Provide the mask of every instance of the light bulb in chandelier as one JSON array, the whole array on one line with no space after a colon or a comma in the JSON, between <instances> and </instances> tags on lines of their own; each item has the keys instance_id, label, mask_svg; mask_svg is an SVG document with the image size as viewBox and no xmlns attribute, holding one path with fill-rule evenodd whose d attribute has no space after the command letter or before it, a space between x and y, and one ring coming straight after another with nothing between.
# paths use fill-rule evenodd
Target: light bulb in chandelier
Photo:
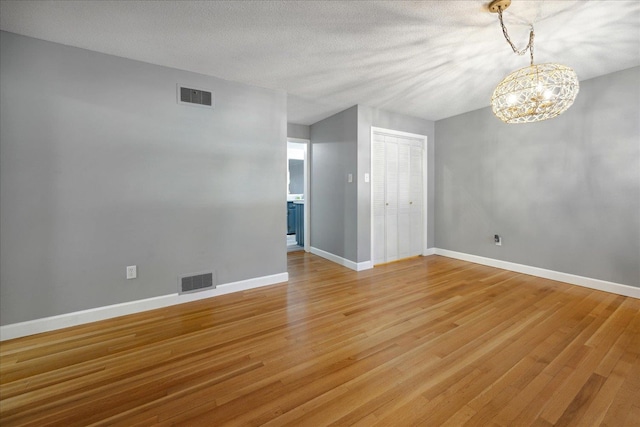
<instances>
[{"instance_id":1,"label":"light bulb in chandelier","mask_svg":"<svg viewBox=\"0 0 640 427\"><path fill-rule=\"evenodd\" d=\"M529 123L548 119L558 116L569 108L573 103L579 90L579 84L576 73L570 68L559 64L547 63L548 64L532 65L518 70L505 77L498 85L494 91L491 100L492 109L495 115L506 123Z\"/></svg>"},{"instance_id":2,"label":"light bulb in chandelier","mask_svg":"<svg viewBox=\"0 0 640 427\"><path fill-rule=\"evenodd\" d=\"M510 5L511 0L494 0L489 6L490 11L498 13L500 22L505 38L516 54L523 55L528 49L531 59L530 66L517 70L506 76L498 85L494 91L491 100L492 109L495 115L506 123L529 123L549 119L560 115L572 105L579 91L579 82L576 74L570 67L553 63L534 65L533 58L533 48L534 32L531 26L529 42L524 49L518 50L510 40L502 18L502 11Z\"/></svg>"}]
</instances>

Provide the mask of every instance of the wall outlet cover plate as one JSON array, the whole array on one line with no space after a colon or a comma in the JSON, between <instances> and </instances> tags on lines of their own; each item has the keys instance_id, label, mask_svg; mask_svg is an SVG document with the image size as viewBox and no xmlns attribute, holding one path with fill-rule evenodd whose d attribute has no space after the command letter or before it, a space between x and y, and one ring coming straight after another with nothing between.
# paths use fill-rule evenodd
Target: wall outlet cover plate
<instances>
[{"instance_id":1,"label":"wall outlet cover plate","mask_svg":"<svg viewBox=\"0 0 640 427\"><path fill-rule=\"evenodd\" d=\"M135 265L131 266L127 266L126 269L126 277L128 280L137 278L137 266Z\"/></svg>"}]
</instances>

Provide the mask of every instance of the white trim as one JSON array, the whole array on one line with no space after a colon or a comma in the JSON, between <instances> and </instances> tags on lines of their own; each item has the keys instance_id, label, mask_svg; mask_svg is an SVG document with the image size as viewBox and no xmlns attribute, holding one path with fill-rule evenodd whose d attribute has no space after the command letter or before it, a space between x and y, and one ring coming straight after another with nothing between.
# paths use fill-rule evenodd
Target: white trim
<instances>
[{"instance_id":1,"label":"white trim","mask_svg":"<svg viewBox=\"0 0 640 427\"><path fill-rule=\"evenodd\" d=\"M289 142L301 144L307 144L311 141L309 139L295 138L291 137L287 137L287 142Z\"/></svg>"},{"instance_id":2,"label":"white trim","mask_svg":"<svg viewBox=\"0 0 640 427\"><path fill-rule=\"evenodd\" d=\"M288 281L288 272L219 285L215 289L189 294L171 294L70 313L8 325L0 326L0 341L12 339L126 315L213 297L230 293L257 288ZM430 255L434 254L512 271L621 295L640 299L640 288L632 286L530 266L437 248L429 248L424 255ZM357 263L316 248L310 247L311 253L339 264L356 271L362 271L373 267L371 261Z\"/></svg>"},{"instance_id":3,"label":"white trim","mask_svg":"<svg viewBox=\"0 0 640 427\"><path fill-rule=\"evenodd\" d=\"M303 169L304 173L304 186L305 192L304 197L305 201L304 212L304 222L303 226L304 230L304 251L309 252L311 243L310 225L311 198L310 195L310 155L309 157L310 149L310 139L305 144Z\"/></svg>"},{"instance_id":4,"label":"white trim","mask_svg":"<svg viewBox=\"0 0 640 427\"><path fill-rule=\"evenodd\" d=\"M18 323L0 326L0 341L12 339L69 327L155 309L194 301L231 293L252 289L288 281L288 272L218 285L215 289L193 293L183 294L172 294L149 298L69 313Z\"/></svg>"},{"instance_id":5,"label":"white trim","mask_svg":"<svg viewBox=\"0 0 640 427\"><path fill-rule=\"evenodd\" d=\"M373 268L373 265L372 261L369 260L369 261L360 262L356 264L356 271L361 271L371 269Z\"/></svg>"},{"instance_id":6,"label":"white trim","mask_svg":"<svg viewBox=\"0 0 640 427\"><path fill-rule=\"evenodd\" d=\"M444 249L435 248L435 254L489 266L539 277L563 282L571 284L640 299L640 288L632 286L581 276L530 266L463 253L453 251Z\"/></svg>"},{"instance_id":7,"label":"white trim","mask_svg":"<svg viewBox=\"0 0 640 427\"><path fill-rule=\"evenodd\" d=\"M346 267L355 271L361 271L373 268L372 261L366 261L358 263L341 257L314 247L311 247L310 250L311 253Z\"/></svg>"},{"instance_id":8,"label":"white trim","mask_svg":"<svg viewBox=\"0 0 640 427\"><path fill-rule=\"evenodd\" d=\"M422 140L423 156L423 246L422 255L425 256L433 254L433 248L428 248L428 180L428 139L427 135L423 135L371 126L369 150L370 163L369 167L370 175L370 183L373 183L373 157L372 153L373 137L374 133L381 133L386 135L412 138ZM370 263L373 267L374 251L374 232L373 228L374 224L373 211L373 185L369 185L370 195Z\"/></svg>"},{"instance_id":9,"label":"white trim","mask_svg":"<svg viewBox=\"0 0 640 427\"><path fill-rule=\"evenodd\" d=\"M398 136L418 139L427 141L427 136L425 135L406 132L396 130L377 127L371 126L371 133L377 132L378 133L382 133L391 136Z\"/></svg>"}]
</instances>

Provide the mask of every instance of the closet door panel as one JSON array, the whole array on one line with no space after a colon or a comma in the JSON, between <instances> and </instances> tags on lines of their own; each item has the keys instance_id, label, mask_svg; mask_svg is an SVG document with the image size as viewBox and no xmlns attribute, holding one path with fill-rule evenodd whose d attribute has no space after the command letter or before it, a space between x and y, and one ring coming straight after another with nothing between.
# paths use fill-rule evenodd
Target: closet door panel
<instances>
[{"instance_id":1,"label":"closet door panel","mask_svg":"<svg viewBox=\"0 0 640 427\"><path fill-rule=\"evenodd\" d=\"M385 159L386 163L385 174L386 182L385 191L385 249L387 262L398 259L398 163L398 146L396 138L385 136Z\"/></svg>"},{"instance_id":2,"label":"closet door panel","mask_svg":"<svg viewBox=\"0 0 640 427\"><path fill-rule=\"evenodd\" d=\"M423 150L421 146L414 144L410 146L410 178L409 182L410 202L410 223L411 231L409 241L409 256L413 256L422 254L423 248L423 237L424 217L423 208L424 204L423 196L424 192L423 185Z\"/></svg>"},{"instance_id":3,"label":"closet door panel","mask_svg":"<svg viewBox=\"0 0 640 427\"><path fill-rule=\"evenodd\" d=\"M408 140L399 140L398 149L398 218L397 223L398 233L398 258L405 258L411 256L411 211L411 190L410 186L411 174L410 165L411 148Z\"/></svg>"}]
</instances>

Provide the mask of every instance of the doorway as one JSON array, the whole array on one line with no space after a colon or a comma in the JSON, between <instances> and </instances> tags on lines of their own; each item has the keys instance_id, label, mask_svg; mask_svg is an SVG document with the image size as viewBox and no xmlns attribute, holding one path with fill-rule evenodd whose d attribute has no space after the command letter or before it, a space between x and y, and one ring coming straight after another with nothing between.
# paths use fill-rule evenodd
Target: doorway
<instances>
[{"instance_id":1,"label":"doorway","mask_svg":"<svg viewBox=\"0 0 640 427\"><path fill-rule=\"evenodd\" d=\"M309 239L309 173L308 162L309 140L292 138L288 138L287 147L287 251L305 250L309 251L310 244Z\"/></svg>"}]
</instances>

